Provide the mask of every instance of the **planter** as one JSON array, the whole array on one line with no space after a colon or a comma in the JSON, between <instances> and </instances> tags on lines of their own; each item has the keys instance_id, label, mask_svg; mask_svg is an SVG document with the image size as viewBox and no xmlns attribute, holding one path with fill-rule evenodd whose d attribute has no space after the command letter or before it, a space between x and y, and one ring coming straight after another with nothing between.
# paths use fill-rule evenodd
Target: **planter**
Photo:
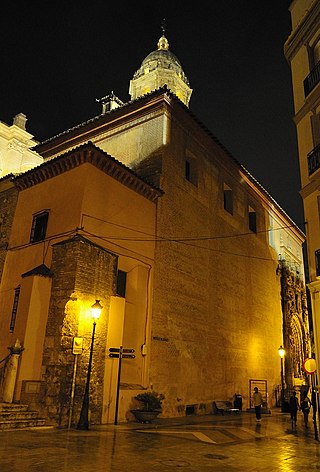
<instances>
[{"instance_id":1,"label":"planter","mask_svg":"<svg viewBox=\"0 0 320 472\"><path fill-rule=\"evenodd\" d=\"M141 410L137 409L135 410L131 410L131 411L139 423L151 423L154 419L158 418L157 417L161 412L162 411L148 410Z\"/></svg>"}]
</instances>

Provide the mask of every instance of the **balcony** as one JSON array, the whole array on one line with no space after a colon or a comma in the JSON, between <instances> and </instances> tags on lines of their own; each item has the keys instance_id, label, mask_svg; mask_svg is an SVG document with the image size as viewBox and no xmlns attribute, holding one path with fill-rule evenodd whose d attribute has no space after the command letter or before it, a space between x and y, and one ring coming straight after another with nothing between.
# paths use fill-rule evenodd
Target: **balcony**
<instances>
[{"instance_id":1,"label":"balcony","mask_svg":"<svg viewBox=\"0 0 320 472\"><path fill-rule=\"evenodd\" d=\"M303 85L304 83L304 87L305 99L309 94L320 81L320 63L319 61L310 73L305 79Z\"/></svg>"},{"instance_id":2,"label":"balcony","mask_svg":"<svg viewBox=\"0 0 320 472\"><path fill-rule=\"evenodd\" d=\"M320 144L319 144L307 155L308 163L308 170L309 176L310 176L317 171L320 167Z\"/></svg>"}]
</instances>

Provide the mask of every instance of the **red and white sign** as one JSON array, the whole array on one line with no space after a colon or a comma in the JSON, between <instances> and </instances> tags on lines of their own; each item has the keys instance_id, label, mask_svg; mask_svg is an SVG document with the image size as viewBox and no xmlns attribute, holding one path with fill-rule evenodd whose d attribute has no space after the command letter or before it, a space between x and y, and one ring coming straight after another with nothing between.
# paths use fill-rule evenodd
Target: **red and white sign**
<instances>
[{"instance_id":1,"label":"red and white sign","mask_svg":"<svg viewBox=\"0 0 320 472\"><path fill-rule=\"evenodd\" d=\"M306 358L303 363L303 367L304 371L308 374L312 374L316 372L316 360L312 358Z\"/></svg>"}]
</instances>

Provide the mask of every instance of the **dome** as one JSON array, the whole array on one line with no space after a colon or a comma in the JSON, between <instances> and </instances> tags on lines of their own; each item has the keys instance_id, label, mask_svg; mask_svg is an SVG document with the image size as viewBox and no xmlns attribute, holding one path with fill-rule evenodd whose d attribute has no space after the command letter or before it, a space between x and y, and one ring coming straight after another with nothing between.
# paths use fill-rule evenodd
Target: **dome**
<instances>
[{"instance_id":1,"label":"dome","mask_svg":"<svg viewBox=\"0 0 320 472\"><path fill-rule=\"evenodd\" d=\"M176 95L186 106L188 106L192 91L188 80L177 57L169 49L169 43L163 32L157 44L157 49L148 54L142 62L140 67L134 74L130 82L129 93L132 100L158 89L166 85L170 91Z\"/></svg>"},{"instance_id":2,"label":"dome","mask_svg":"<svg viewBox=\"0 0 320 472\"><path fill-rule=\"evenodd\" d=\"M169 51L169 42L165 36L161 36L158 42L158 49L151 52L142 62L140 67L134 75L134 79L138 78L146 73L146 70L150 71L157 69L157 68L166 69L173 71L189 86L189 82L183 71L181 64L176 55Z\"/></svg>"}]
</instances>

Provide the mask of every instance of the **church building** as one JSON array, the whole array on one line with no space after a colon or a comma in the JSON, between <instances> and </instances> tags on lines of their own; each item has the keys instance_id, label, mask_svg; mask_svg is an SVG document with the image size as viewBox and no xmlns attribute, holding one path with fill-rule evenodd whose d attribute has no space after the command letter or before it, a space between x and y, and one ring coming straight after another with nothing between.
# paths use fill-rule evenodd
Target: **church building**
<instances>
[{"instance_id":1,"label":"church building","mask_svg":"<svg viewBox=\"0 0 320 472\"><path fill-rule=\"evenodd\" d=\"M263 394L266 409L278 405L282 385L286 398L293 388L303 388L307 380L302 368L303 360L311 354L302 249L304 234L272 197L190 110L193 91L179 60L170 50L164 31L155 50L148 54L132 77L129 85L130 101L124 102L112 92L100 99L102 113L39 144L30 135L26 151L32 158L29 168L12 159L9 131L0 143L3 173L0 182L0 360L8 356L8 347L19 356L11 399L9 393L8 370L0 363L2 400L25 403L40 411L51 425L77 425L90 371L89 394L90 423L101 424L135 420L131 410L136 407L135 395L151 390L164 395L162 415L168 417L211 413L214 400L233 400L235 394L242 396L244 409L250 408L253 389L257 385ZM89 309L97 302L102 308L101 317L93 322ZM285 348L284 373L280 371L279 345ZM11 130L25 136L25 126Z\"/></svg>"}]
</instances>

